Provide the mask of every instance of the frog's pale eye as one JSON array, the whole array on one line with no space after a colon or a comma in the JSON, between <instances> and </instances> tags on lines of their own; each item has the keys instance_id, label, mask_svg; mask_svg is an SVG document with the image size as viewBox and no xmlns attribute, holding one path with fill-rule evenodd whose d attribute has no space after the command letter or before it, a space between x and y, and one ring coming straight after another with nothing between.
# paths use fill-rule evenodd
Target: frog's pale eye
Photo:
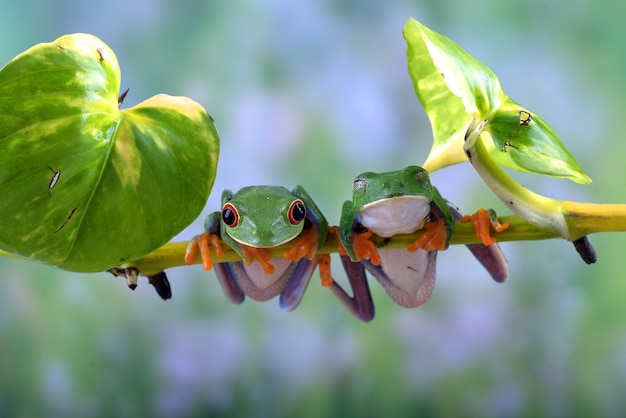
<instances>
[{"instance_id":1,"label":"frog's pale eye","mask_svg":"<svg viewBox=\"0 0 626 418\"><path fill-rule=\"evenodd\" d=\"M224 224L232 228L237 226L239 221L239 215L237 210L231 203L226 203L223 208L222 213L222 219Z\"/></svg>"},{"instance_id":2,"label":"frog's pale eye","mask_svg":"<svg viewBox=\"0 0 626 418\"><path fill-rule=\"evenodd\" d=\"M427 171L421 168L414 172L414 175L418 183L423 184L421 185L427 186L430 184L429 175Z\"/></svg>"},{"instance_id":3,"label":"frog's pale eye","mask_svg":"<svg viewBox=\"0 0 626 418\"><path fill-rule=\"evenodd\" d=\"M368 186L368 182L366 179L360 178L356 178L353 183L352 190L354 191L366 188L367 184Z\"/></svg>"},{"instance_id":4,"label":"frog's pale eye","mask_svg":"<svg viewBox=\"0 0 626 418\"><path fill-rule=\"evenodd\" d=\"M306 208L302 200L298 199L293 201L289 208L288 213L289 220L291 224L296 225L302 222L305 218L306 212Z\"/></svg>"}]
</instances>

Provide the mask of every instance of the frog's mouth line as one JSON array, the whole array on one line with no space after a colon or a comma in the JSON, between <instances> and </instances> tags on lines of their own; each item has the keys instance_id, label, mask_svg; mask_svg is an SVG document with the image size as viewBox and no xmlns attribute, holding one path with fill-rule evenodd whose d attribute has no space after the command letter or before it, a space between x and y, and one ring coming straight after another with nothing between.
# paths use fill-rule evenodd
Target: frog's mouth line
<instances>
[{"instance_id":1,"label":"frog's mouth line","mask_svg":"<svg viewBox=\"0 0 626 418\"><path fill-rule=\"evenodd\" d=\"M231 235L228 236L238 243L249 247L262 248L268 248L266 249L274 248L292 241L298 237L302 231L301 231L279 242L268 245L261 245L249 242L251 240L246 241L236 238Z\"/></svg>"},{"instance_id":2,"label":"frog's mouth line","mask_svg":"<svg viewBox=\"0 0 626 418\"><path fill-rule=\"evenodd\" d=\"M430 203L430 198L422 195L410 195L404 194L380 199L377 200L364 205L362 210L375 206L382 205L387 205L406 204L411 205L415 203L410 201L415 200L422 200L425 202Z\"/></svg>"}]
</instances>

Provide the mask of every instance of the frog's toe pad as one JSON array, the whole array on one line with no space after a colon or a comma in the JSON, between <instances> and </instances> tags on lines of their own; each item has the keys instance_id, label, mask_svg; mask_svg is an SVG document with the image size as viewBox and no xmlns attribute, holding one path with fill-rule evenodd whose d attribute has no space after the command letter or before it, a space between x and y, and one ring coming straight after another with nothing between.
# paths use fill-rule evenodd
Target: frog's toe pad
<instances>
[{"instance_id":1,"label":"frog's toe pad","mask_svg":"<svg viewBox=\"0 0 626 418\"><path fill-rule=\"evenodd\" d=\"M370 231L367 232L354 234L352 245L353 245L354 252L358 260L369 260L373 265L377 266L381 264L381 259L379 254L374 244L369 238L374 234Z\"/></svg>"},{"instance_id":2,"label":"frog's toe pad","mask_svg":"<svg viewBox=\"0 0 626 418\"><path fill-rule=\"evenodd\" d=\"M424 232L416 241L408 245L407 249L412 252L414 252L420 249L427 251L436 250L446 250L446 245L447 233L445 223L440 220L438 221L426 222L424 225Z\"/></svg>"},{"instance_id":3,"label":"frog's toe pad","mask_svg":"<svg viewBox=\"0 0 626 418\"><path fill-rule=\"evenodd\" d=\"M490 245L496 243L496 238L490 235L490 231L501 232L507 229L511 225L507 222L501 224L493 210L480 209L471 215L466 215L461 218L459 222L471 222L473 226L476 235L484 245Z\"/></svg>"}]
</instances>

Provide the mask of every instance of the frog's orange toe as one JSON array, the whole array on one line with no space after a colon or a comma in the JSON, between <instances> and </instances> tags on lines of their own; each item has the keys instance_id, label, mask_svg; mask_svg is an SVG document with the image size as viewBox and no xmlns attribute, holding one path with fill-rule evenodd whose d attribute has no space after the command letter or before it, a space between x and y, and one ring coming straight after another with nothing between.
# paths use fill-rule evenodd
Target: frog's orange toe
<instances>
[{"instance_id":1,"label":"frog's orange toe","mask_svg":"<svg viewBox=\"0 0 626 418\"><path fill-rule=\"evenodd\" d=\"M186 251L184 256L184 260L185 264L190 265L194 264L196 258L198 246L198 236L194 236L190 241L187 246Z\"/></svg>"},{"instance_id":2,"label":"frog's orange toe","mask_svg":"<svg viewBox=\"0 0 626 418\"><path fill-rule=\"evenodd\" d=\"M334 280L332 277L331 272L330 262L331 262L330 254L322 254L318 255L318 259L319 267L321 282L323 287L329 287L333 284Z\"/></svg>"},{"instance_id":3,"label":"frog's orange toe","mask_svg":"<svg viewBox=\"0 0 626 418\"><path fill-rule=\"evenodd\" d=\"M437 221L427 222L424 225L424 231L420 237L414 242L407 246L407 250L413 252L417 251L418 249L422 249L426 251L437 250L445 250L446 246L447 232L445 224L442 219Z\"/></svg>"},{"instance_id":4,"label":"frog's orange toe","mask_svg":"<svg viewBox=\"0 0 626 418\"><path fill-rule=\"evenodd\" d=\"M209 246L213 247L216 255L221 257L224 253L219 236L215 234L210 234L205 232L193 238L188 244L184 258L185 263L188 265L194 264L196 259L198 249L200 250L202 265L204 270L211 270L213 264L209 250Z\"/></svg>"},{"instance_id":5,"label":"frog's orange toe","mask_svg":"<svg viewBox=\"0 0 626 418\"><path fill-rule=\"evenodd\" d=\"M212 262L211 257L209 251L210 236L208 233L204 233L199 236L198 245L200 249L203 269L208 271L212 269Z\"/></svg>"},{"instance_id":6,"label":"frog's orange toe","mask_svg":"<svg viewBox=\"0 0 626 418\"><path fill-rule=\"evenodd\" d=\"M354 252L358 260L357 261L364 260L362 259L368 260L374 265L378 266L381 262L380 256L373 242L369 238L374 234L370 231L366 231L368 232L354 234L353 242L352 243L354 250Z\"/></svg>"},{"instance_id":7,"label":"frog's orange toe","mask_svg":"<svg viewBox=\"0 0 626 418\"><path fill-rule=\"evenodd\" d=\"M305 257L311 260L314 258L317 252L317 228L315 227L303 231L297 239L292 247L284 252L283 257L287 260L296 262Z\"/></svg>"},{"instance_id":8,"label":"frog's orange toe","mask_svg":"<svg viewBox=\"0 0 626 418\"><path fill-rule=\"evenodd\" d=\"M270 275L275 273L275 267L270 262L272 257L270 252L265 248L260 248L243 245L241 245L244 260L246 264L251 264L255 259L261 265L265 273Z\"/></svg>"},{"instance_id":9,"label":"frog's orange toe","mask_svg":"<svg viewBox=\"0 0 626 418\"><path fill-rule=\"evenodd\" d=\"M501 232L507 229L511 225L507 222L503 223L499 222L494 212L483 209L480 209L471 215L466 215L461 218L459 222L471 222L473 226L476 235L484 245L490 245L496 243L496 238L490 235L490 231Z\"/></svg>"}]
</instances>

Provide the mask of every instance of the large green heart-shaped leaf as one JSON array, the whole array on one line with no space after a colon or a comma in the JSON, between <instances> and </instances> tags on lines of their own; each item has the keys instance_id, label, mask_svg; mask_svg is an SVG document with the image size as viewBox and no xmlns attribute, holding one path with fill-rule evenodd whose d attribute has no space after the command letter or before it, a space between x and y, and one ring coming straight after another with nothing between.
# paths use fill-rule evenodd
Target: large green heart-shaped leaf
<instances>
[{"instance_id":1,"label":"large green heart-shaped leaf","mask_svg":"<svg viewBox=\"0 0 626 418\"><path fill-rule=\"evenodd\" d=\"M214 181L219 150L218 135L211 118L200 105L187 98L157 95L130 109L120 110L118 100L120 85L120 71L114 52L98 38L84 34L65 35L51 43L38 44L13 59L0 72L0 249L74 271L102 271L125 261L141 257L163 245L195 219L204 207Z\"/></svg>"},{"instance_id":2,"label":"large green heart-shaped leaf","mask_svg":"<svg viewBox=\"0 0 626 418\"><path fill-rule=\"evenodd\" d=\"M580 183L589 183L589 179L552 129L541 118L518 105L504 93L496 76L489 68L448 38L431 30L412 18L406 24L403 31L408 47L407 54L409 72L416 92L431 122L434 136L434 142L424 167L431 171L466 160L464 149L464 136L472 120L480 121L487 120L483 130L489 133L493 143L487 145L490 156L500 164L517 170L534 172L557 177L565 177Z\"/></svg>"}]
</instances>

